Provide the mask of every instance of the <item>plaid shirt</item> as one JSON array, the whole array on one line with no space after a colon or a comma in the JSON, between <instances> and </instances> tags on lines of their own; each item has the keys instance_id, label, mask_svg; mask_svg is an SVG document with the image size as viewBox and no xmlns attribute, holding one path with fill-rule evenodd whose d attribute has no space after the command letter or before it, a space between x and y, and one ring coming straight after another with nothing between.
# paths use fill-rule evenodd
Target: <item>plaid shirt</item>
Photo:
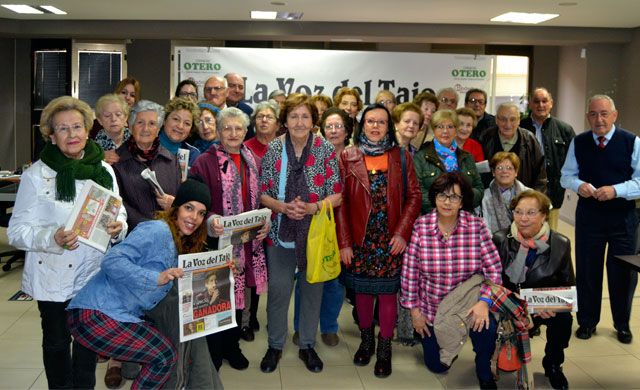
<instances>
[{"instance_id":1,"label":"plaid shirt","mask_svg":"<svg viewBox=\"0 0 640 390\"><path fill-rule=\"evenodd\" d=\"M400 304L409 309L419 307L429 323L433 323L438 306L447 294L474 274L481 274L500 286L502 268L500 258L491 238L491 235L482 219L474 216L465 211L460 211L457 225L453 233L445 241L438 228L436 210L420 217L415 222L410 243L404 256L401 277L401 291ZM491 290L484 284L481 289L482 296L491 296Z\"/></svg>"}]
</instances>

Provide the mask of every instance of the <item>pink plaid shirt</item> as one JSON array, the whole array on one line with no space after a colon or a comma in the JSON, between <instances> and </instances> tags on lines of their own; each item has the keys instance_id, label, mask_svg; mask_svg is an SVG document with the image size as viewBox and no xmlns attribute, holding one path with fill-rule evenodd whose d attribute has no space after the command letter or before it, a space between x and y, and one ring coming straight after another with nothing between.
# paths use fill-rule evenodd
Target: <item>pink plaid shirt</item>
<instances>
[{"instance_id":1,"label":"pink plaid shirt","mask_svg":"<svg viewBox=\"0 0 640 390\"><path fill-rule=\"evenodd\" d=\"M447 241L438 230L436 210L418 218L415 222L410 243L404 256L401 275L401 289L400 304L409 309L419 307L429 323L433 323L438 306L447 294L474 274L480 274L498 284L502 285L501 276L502 268L499 255L483 219L476 217L465 211L460 211L457 226ZM484 296L491 296L489 288L483 285L481 291Z\"/></svg>"}]
</instances>

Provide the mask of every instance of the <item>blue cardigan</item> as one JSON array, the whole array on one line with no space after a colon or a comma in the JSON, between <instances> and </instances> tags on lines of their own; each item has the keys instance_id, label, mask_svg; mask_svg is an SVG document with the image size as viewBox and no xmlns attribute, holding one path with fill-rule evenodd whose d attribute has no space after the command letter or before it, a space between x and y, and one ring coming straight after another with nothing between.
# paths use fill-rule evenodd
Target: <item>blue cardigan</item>
<instances>
[{"instance_id":1,"label":"blue cardigan","mask_svg":"<svg viewBox=\"0 0 640 390\"><path fill-rule=\"evenodd\" d=\"M178 254L169 227L164 221L155 220L141 223L131 232L123 242L109 249L102 262L100 271L84 286L68 305L68 309L78 308L98 310L113 319L123 322L142 322L143 311L152 309L162 300L172 287L173 283L168 283L162 286L157 285L159 274L168 268L177 267L178 263Z\"/></svg>"}]
</instances>

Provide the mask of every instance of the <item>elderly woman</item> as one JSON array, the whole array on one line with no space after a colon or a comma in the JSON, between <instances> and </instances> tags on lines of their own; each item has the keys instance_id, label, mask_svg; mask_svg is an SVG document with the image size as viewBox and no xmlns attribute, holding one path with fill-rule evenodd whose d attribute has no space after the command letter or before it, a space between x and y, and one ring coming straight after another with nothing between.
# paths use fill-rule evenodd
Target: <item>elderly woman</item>
<instances>
[{"instance_id":1,"label":"elderly woman","mask_svg":"<svg viewBox=\"0 0 640 390\"><path fill-rule=\"evenodd\" d=\"M473 158L471 154L457 147L455 140L457 128L459 124L456 113L451 110L440 110L435 113L431 120L431 127L434 131L434 140L426 144L414 156L414 163L422 194L422 213L429 213L434 206L428 195L432 183L443 173L457 171L461 173L472 187L473 195L473 201L470 207L474 208L480 206L484 189Z\"/></svg>"},{"instance_id":2,"label":"elderly woman","mask_svg":"<svg viewBox=\"0 0 640 390\"><path fill-rule=\"evenodd\" d=\"M44 366L49 388L93 388L95 384L96 355L74 340L72 358L70 334L65 310L70 301L78 292L98 271L103 257L103 253L78 241L77 233L64 228L76 203L85 201L78 196L88 179L118 193L118 187L113 170L103 159L103 151L96 143L88 139L88 130L93 122L93 115L90 107L85 103L69 96L62 96L51 101L42 112L40 128L46 143L39 160L23 173L7 232L10 244L26 252L25 266L22 277L22 290L36 299L42 322L42 343ZM108 224L107 233L118 240L126 234L126 210L120 207L116 220Z\"/></svg>"},{"instance_id":3,"label":"elderly woman","mask_svg":"<svg viewBox=\"0 0 640 390\"><path fill-rule=\"evenodd\" d=\"M423 124L418 134L414 139L412 143L419 150L425 142L432 141L434 136L433 131L430 127L431 119L433 115L436 111L438 106L438 101L434 93L423 91L414 98L413 103L420 107L423 118Z\"/></svg>"},{"instance_id":4,"label":"elderly woman","mask_svg":"<svg viewBox=\"0 0 640 390\"><path fill-rule=\"evenodd\" d=\"M122 242L107 253L98 273L78 294L69 305L69 323L75 341L87 348L101 354L122 360L142 363L143 368L132 384L132 388L152 389L161 388L168 378L177 360L177 352L173 343L153 325L141 319L145 310L150 310L168 294L173 285L172 281L183 276L183 271L178 266L178 255L201 252L205 246L206 228L204 222L210 197L207 187L201 182L189 178L180 188L171 209L159 215L159 219L141 224ZM175 327L179 326L176 318Z\"/></svg>"},{"instance_id":5,"label":"elderly woman","mask_svg":"<svg viewBox=\"0 0 640 390\"><path fill-rule=\"evenodd\" d=\"M417 105L407 102L409 103L403 103L395 107L396 108L392 111L392 116L397 138L399 143L399 146L407 148L412 156L417 152L417 148L411 143L417 136L422 126L423 115L420 109Z\"/></svg>"},{"instance_id":6,"label":"elderly woman","mask_svg":"<svg viewBox=\"0 0 640 390\"><path fill-rule=\"evenodd\" d=\"M484 161L485 159L482 147L476 140L470 137L474 128L477 124L477 118L474 111L468 108L460 108L455 111L458 117L459 124L456 135L456 142L458 147L472 154L476 162Z\"/></svg>"},{"instance_id":7,"label":"elderly woman","mask_svg":"<svg viewBox=\"0 0 640 390\"><path fill-rule=\"evenodd\" d=\"M272 102L268 101L257 104L252 117L254 124L256 133L254 137L244 142L249 149L260 161L267 152L268 144L276 137L276 133L280 127L279 114L281 108Z\"/></svg>"},{"instance_id":8,"label":"elderly woman","mask_svg":"<svg viewBox=\"0 0 640 390\"><path fill-rule=\"evenodd\" d=\"M449 172L439 176L429 189L428 196L436 209L416 220L408 249L403 260L401 282L401 304L410 310L414 328L422 337L424 361L428 369L436 373L443 373L451 367L441 362L440 347L433 326L439 306L445 297L458 286L477 273L497 284L501 284L501 265L499 256L483 220L463 210L472 204L473 194L467 178L459 172ZM497 325L493 315L489 315L490 293L488 286L481 284L479 299L470 301L470 309L463 308L462 316L470 317L469 332L475 354L476 374L482 388L497 388L491 370L491 358L495 349Z\"/></svg>"},{"instance_id":9,"label":"elderly woman","mask_svg":"<svg viewBox=\"0 0 640 390\"><path fill-rule=\"evenodd\" d=\"M360 93L356 89L348 87L343 87L338 90L333 99L333 106L342 109L347 112L353 123L352 123L354 128L358 125L357 118L358 113L362 110L363 106L363 102L360 96Z\"/></svg>"},{"instance_id":10,"label":"elderly woman","mask_svg":"<svg viewBox=\"0 0 640 390\"><path fill-rule=\"evenodd\" d=\"M212 193L211 212L207 223L210 227L210 232L215 238L224 232L216 216L231 216L260 208L259 173L258 165L253 154L243 143L250 121L246 114L233 106L222 110L218 115L217 129L220 136L220 143L207 150L191 169L191 173L201 175ZM207 336L211 357L216 368L220 367L223 359L227 359L231 367L241 370L247 368L249 363L240 350L239 341L242 322L242 312L245 306L250 306L252 302L245 302L245 289L255 288L257 294L265 293L267 286L267 275L266 264L262 242L268 230L267 225L253 241L234 246L234 258L238 261L234 271L236 315L239 326ZM217 242L210 242L210 247L217 247Z\"/></svg>"},{"instance_id":11,"label":"elderly woman","mask_svg":"<svg viewBox=\"0 0 640 390\"><path fill-rule=\"evenodd\" d=\"M141 89L140 82L136 79L132 77L128 77L119 81L113 93L116 95L121 96L127 104L130 109L141 99L140 90ZM90 131L90 138L95 139L98 132L104 127L98 120L94 120L92 127Z\"/></svg>"},{"instance_id":12,"label":"elderly woman","mask_svg":"<svg viewBox=\"0 0 640 390\"><path fill-rule=\"evenodd\" d=\"M128 223L132 231L141 222L152 219L156 211L169 209L179 186L181 176L176 157L161 145L157 135L162 124L164 111L160 105L147 100L141 100L133 108L129 117L129 124L132 134L131 138L117 150L119 161L114 166L124 205L128 214ZM147 168L154 172L159 183L165 194L161 196L150 183L141 176L141 172Z\"/></svg>"},{"instance_id":13,"label":"elderly woman","mask_svg":"<svg viewBox=\"0 0 640 390\"><path fill-rule=\"evenodd\" d=\"M338 330L338 319L344 298L345 294L345 289L338 279L335 279L324 283L320 315L320 322L321 338L324 343L329 346L335 346L339 343ZM323 137L333 145L338 156L342 152L349 143L351 137L352 131L349 118L345 111L335 107L331 107L325 111L320 120L320 130ZM296 283L295 291L294 314L294 328L295 332L292 340L294 344L299 345L299 338L300 288L300 284ZM302 277L298 273L297 278Z\"/></svg>"},{"instance_id":14,"label":"elderly woman","mask_svg":"<svg viewBox=\"0 0 640 390\"><path fill-rule=\"evenodd\" d=\"M180 98L174 98L165 105L165 111L164 124L159 134L160 144L174 155L178 155L180 149L187 150L189 154L187 166L191 167L196 159L200 154L199 150L185 141L195 130L197 120L200 115L200 111L196 103L188 99Z\"/></svg>"},{"instance_id":15,"label":"elderly woman","mask_svg":"<svg viewBox=\"0 0 640 390\"><path fill-rule=\"evenodd\" d=\"M482 201L482 215L489 229L493 233L508 228L511 224L513 220L513 216L510 205L512 200L521 192L530 189L517 180L517 174L520 164L520 160L515 153L507 152L498 152L491 158L490 163L491 171L494 178L490 183L489 188L485 189Z\"/></svg>"},{"instance_id":16,"label":"elderly woman","mask_svg":"<svg viewBox=\"0 0 640 390\"><path fill-rule=\"evenodd\" d=\"M268 349L261 362L261 371L272 372L276 369L281 356L287 334L287 316L296 269L304 271L306 267L306 242L312 215L320 210L322 201L329 201L335 208L340 205L342 188L334 149L329 142L310 132L317 120L317 111L307 95L295 93L288 96L280 115L280 120L287 128L287 133L271 142L263 159L261 179L261 203L273 211L273 221L269 234L270 241L266 251L269 273L267 310L268 332ZM300 278L301 301L299 357L311 372L321 372L323 363L314 350L316 333L318 325L323 287L323 283L309 284L305 278Z\"/></svg>"},{"instance_id":17,"label":"elderly woman","mask_svg":"<svg viewBox=\"0 0 640 390\"><path fill-rule=\"evenodd\" d=\"M200 153L203 153L207 150L214 144L218 143L218 136L216 128L216 117L220 110L219 108L209 103L201 102L197 104L200 111L200 116L196 122L197 126L197 132L192 135L189 140Z\"/></svg>"},{"instance_id":18,"label":"elderly woman","mask_svg":"<svg viewBox=\"0 0 640 390\"><path fill-rule=\"evenodd\" d=\"M96 112L97 120L102 128L96 135L95 140L105 153L105 161L111 165L118 162L118 154L114 151L130 138L130 132L127 126L127 120L129 113L129 107L121 96L114 94L107 94L98 99L96 103Z\"/></svg>"},{"instance_id":19,"label":"elderly woman","mask_svg":"<svg viewBox=\"0 0 640 390\"><path fill-rule=\"evenodd\" d=\"M387 90L381 90L376 94L375 101L376 104L382 104L388 111L392 113L395 108L397 104L395 95L391 91Z\"/></svg>"},{"instance_id":20,"label":"elderly woman","mask_svg":"<svg viewBox=\"0 0 640 390\"><path fill-rule=\"evenodd\" d=\"M353 359L355 365L366 366L374 352L378 355L373 374L379 377L386 377L391 374L391 342L397 317L397 292L399 288L402 256L414 222L419 213L421 196L410 154L400 149L393 130L390 114L383 105L375 104L364 110L360 125L354 137L355 145L344 150L340 157L340 171L344 181L343 204L339 209L336 218L340 257L346 268L343 278L346 287L355 290L355 304L361 335L361 343ZM378 319L380 327L377 352L375 348L373 319L374 315L374 300L378 298Z\"/></svg>"},{"instance_id":21,"label":"elderly woman","mask_svg":"<svg viewBox=\"0 0 640 390\"><path fill-rule=\"evenodd\" d=\"M520 288L538 288L575 286L575 278L572 264L570 240L565 236L550 229L547 221L551 203L547 196L535 190L527 190L518 194L511 202L511 208L515 221L507 228L498 232L493 236L493 240L498 249L503 265L502 279L506 288L518 292ZM547 326L545 355L542 361L545 373L554 389L568 389L568 382L561 367L564 360L564 351L568 346L571 335L572 317L570 312L541 311L533 316L534 327L543 324Z\"/></svg>"},{"instance_id":22,"label":"elderly woman","mask_svg":"<svg viewBox=\"0 0 640 390\"><path fill-rule=\"evenodd\" d=\"M186 79L181 81L180 81L176 88L174 97L179 97L189 99L196 103L198 102L198 87L196 83L191 79Z\"/></svg>"}]
</instances>

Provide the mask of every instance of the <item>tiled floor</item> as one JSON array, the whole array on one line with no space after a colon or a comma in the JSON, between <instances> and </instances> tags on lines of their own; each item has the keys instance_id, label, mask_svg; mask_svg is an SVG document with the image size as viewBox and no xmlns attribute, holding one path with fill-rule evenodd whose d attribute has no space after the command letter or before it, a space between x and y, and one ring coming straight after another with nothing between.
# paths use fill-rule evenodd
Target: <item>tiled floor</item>
<instances>
[{"instance_id":1,"label":"tiled floor","mask_svg":"<svg viewBox=\"0 0 640 390\"><path fill-rule=\"evenodd\" d=\"M421 348L393 344L393 374L385 379L378 379L373 374L373 361L368 367L356 367L350 362L359 342L359 333L351 318L350 309L346 304L340 318L341 341L338 346L331 348L319 343L316 350L326 365L322 373L314 374L307 371L297 356L297 350L291 343L287 344L280 366L273 374L262 374L259 369L259 362L267 347L266 340L264 305L267 299L262 299L259 319L263 327L256 335L256 340L250 343L243 342L242 349L251 363L246 371L237 371L223 364L220 374L226 389L406 389L473 388L477 386L473 363L474 354L468 342L449 373L445 375L436 375L428 372L421 361ZM573 338L567 351L564 370L573 389L601 388L610 389L640 388L640 299L636 299L632 315L631 327L636 337L631 345L620 344L615 337L607 298L603 303L603 311L597 334L591 340L585 341ZM21 266L8 273L0 273L0 389L46 389L46 383L41 356L41 333L37 305L33 302L10 302L6 300L20 288ZM541 366L545 340L543 335L532 340L533 360L532 367L536 388L550 388ZM504 373L498 383L500 388L514 388L514 375ZM102 380L107 364L99 364L97 371L97 389L105 388ZM560 231L572 237L572 228L561 222ZM4 231L0 231L0 251L5 240Z\"/></svg>"}]
</instances>

